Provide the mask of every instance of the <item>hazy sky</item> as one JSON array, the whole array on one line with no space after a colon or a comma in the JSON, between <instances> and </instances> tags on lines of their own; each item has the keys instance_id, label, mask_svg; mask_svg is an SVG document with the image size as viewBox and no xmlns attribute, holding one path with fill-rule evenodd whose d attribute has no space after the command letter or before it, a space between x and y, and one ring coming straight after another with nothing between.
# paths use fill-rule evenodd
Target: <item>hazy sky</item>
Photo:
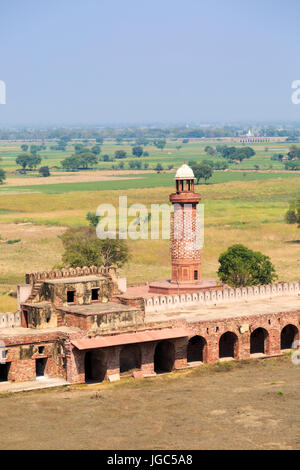
<instances>
[{"instance_id":1,"label":"hazy sky","mask_svg":"<svg viewBox=\"0 0 300 470\"><path fill-rule=\"evenodd\" d=\"M195 121L199 122L249 120L300 120L300 106L291 103L291 82L300 78L300 29L299 24L300 2L296 0L146 0L9 0L0 0L0 80L5 81L7 89L6 105L0 105L0 125L59 125L63 124L84 125L115 123L176 122Z\"/></svg>"}]
</instances>

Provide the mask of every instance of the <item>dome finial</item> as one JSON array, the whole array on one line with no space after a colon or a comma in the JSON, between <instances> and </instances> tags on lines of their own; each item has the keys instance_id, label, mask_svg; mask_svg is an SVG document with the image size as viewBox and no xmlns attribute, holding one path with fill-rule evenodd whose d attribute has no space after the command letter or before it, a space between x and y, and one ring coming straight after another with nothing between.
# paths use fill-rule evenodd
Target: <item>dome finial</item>
<instances>
[{"instance_id":1,"label":"dome finial","mask_svg":"<svg viewBox=\"0 0 300 470\"><path fill-rule=\"evenodd\" d=\"M176 173L175 178L175 179L179 179L188 180L195 179L193 171L185 162L181 167L179 167Z\"/></svg>"}]
</instances>

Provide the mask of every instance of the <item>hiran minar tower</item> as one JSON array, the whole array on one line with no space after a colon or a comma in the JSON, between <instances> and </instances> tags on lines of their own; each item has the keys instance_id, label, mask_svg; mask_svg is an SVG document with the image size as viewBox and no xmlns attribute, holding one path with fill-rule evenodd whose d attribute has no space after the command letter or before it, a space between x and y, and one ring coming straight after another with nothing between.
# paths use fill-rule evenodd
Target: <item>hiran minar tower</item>
<instances>
[{"instance_id":1,"label":"hiran minar tower","mask_svg":"<svg viewBox=\"0 0 300 470\"><path fill-rule=\"evenodd\" d=\"M199 284L201 277L201 257L200 222L197 210L197 205L201 199L200 195L194 192L194 182L195 178L192 170L188 165L184 164L177 170L175 177L176 185L176 193L170 194L170 201L173 205L174 209L172 216L171 243L171 253L172 273L171 282L178 284L184 283L193 284Z\"/></svg>"},{"instance_id":2,"label":"hiran minar tower","mask_svg":"<svg viewBox=\"0 0 300 470\"><path fill-rule=\"evenodd\" d=\"M218 288L215 280L201 279L201 251L202 245L200 223L200 219L197 208L202 196L194 192L194 182L195 178L192 169L184 163L177 171L175 176L176 188L176 193L170 194L170 201L173 205L174 209L172 216L171 233L171 257L172 271L171 280L151 282L149 285L149 293L156 293L165 294L172 293L185 293L199 291L203 289L214 289Z\"/></svg>"}]
</instances>

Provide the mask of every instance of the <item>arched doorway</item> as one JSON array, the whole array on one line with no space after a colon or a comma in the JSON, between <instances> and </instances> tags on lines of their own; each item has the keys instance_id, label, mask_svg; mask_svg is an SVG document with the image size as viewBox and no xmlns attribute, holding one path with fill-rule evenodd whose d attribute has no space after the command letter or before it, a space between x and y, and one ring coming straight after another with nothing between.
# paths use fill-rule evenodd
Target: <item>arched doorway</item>
<instances>
[{"instance_id":1,"label":"arched doorway","mask_svg":"<svg viewBox=\"0 0 300 470\"><path fill-rule=\"evenodd\" d=\"M154 357L154 369L156 373L164 372L168 372L172 371L174 365L175 359L175 351L174 344L169 341L165 340L160 342L156 345Z\"/></svg>"},{"instance_id":2,"label":"arched doorway","mask_svg":"<svg viewBox=\"0 0 300 470\"><path fill-rule=\"evenodd\" d=\"M136 344L131 344L123 347L120 353L120 373L135 369L140 369L141 365L141 355L140 346Z\"/></svg>"},{"instance_id":3,"label":"arched doorway","mask_svg":"<svg viewBox=\"0 0 300 470\"><path fill-rule=\"evenodd\" d=\"M297 327L291 324L288 324L282 329L281 334L281 343L280 347L282 350L287 349L292 349L294 341L298 339L298 331Z\"/></svg>"},{"instance_id":4,"label":"arched doorway","mask_svg":"<svg viewBox=\"0 0 300 470\"><path fill-rule=\"evenodd\" d=\"M237 346L238 342L238 339L236 334L232 332L226 332L220 337L219 344L219 358L224 358L231 357L233 358L237 356L236 351Z\"/></svg>"},{"instance_id":5,"label":"arched doorway","mask_svg":"<svg viewBox=\"0 0 300 470\"><path fill-rule=\"evenodd\" d=\"M91 350L86 352L85 357L85 383L94 382L100 382L104 380L106 375L107 367L107 360L105 351L94 349L96 350Z\"/></svg>"},{"instance_id":6,"label":"arched doorway","mask_svg":"<svg viewBox=\"0 0 300 470\"><path fill-rule=\"evenodd\" d=\"M268 333L264 328L258 327L260 328L257 328L251 333L250 338L250 354L255 354L260 353L265 354L267 351L267 345Z\"/></svg>"},{"instance_id":7,"label":"arched doorway","mask_svg":"<svg viewBox=\"0 0 300 470\"><path fill-rule=\"evenodd\" d=\"M198 361L204 362L206 359L205 355L206 351L206 341L203 337L196 335L189 340L187 348L187 361L188 363L195 362L200 362Z\"/></svg>"}]
</instances>

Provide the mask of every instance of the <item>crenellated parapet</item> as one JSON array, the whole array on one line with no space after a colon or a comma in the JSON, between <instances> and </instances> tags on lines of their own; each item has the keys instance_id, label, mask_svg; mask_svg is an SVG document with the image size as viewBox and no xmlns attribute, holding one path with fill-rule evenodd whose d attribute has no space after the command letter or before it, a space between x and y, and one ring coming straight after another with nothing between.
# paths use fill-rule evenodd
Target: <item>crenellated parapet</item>
<instances>
[{"instance_id":1,"label":"crenellated parapet","mask_svg":"<svg viewBox=\"0 0 300 470\"><path fill-rule=\"evenodd\" d=\"M19 312L15 313L11 313L7 312L9 313L0 313L0 328L5 328L20 327L21 325L21 313Z\"/></svg>"},{"instance_id":2,"label":"crenellated parapet","mask_svg":"<svg viewBox=\"0 0 300 470\"><path fill-rule=\"evenodd\" d=\"M215 290L204 290L197 292L182 294L158 295L144 299L145 313L152 312L158 312L183 308L191 306L201 306L235 302L244 300L248 301L265 298L272 298L278 296L285 296L298 295L300 292L300 282L296 281L297 282L281 282L268 285L253 286L237 288L227 288Z\"/></svg>"},{"instance_id":3,"label":"crenellated parapet","mask_svg":"<svg viewBox=\"0 0 300 470\"><path fill-rule=\"evenodd\" d=\"M104 266L99 267L95 266L86 267L67 268L57 269L48 271L32 272L26 274L26 284L34 284L48 280L76 277L92 275L98 275L112 277L112 278L116 277L116 267L112 266L108 267Z\"/></svg>"}]
</instances>

